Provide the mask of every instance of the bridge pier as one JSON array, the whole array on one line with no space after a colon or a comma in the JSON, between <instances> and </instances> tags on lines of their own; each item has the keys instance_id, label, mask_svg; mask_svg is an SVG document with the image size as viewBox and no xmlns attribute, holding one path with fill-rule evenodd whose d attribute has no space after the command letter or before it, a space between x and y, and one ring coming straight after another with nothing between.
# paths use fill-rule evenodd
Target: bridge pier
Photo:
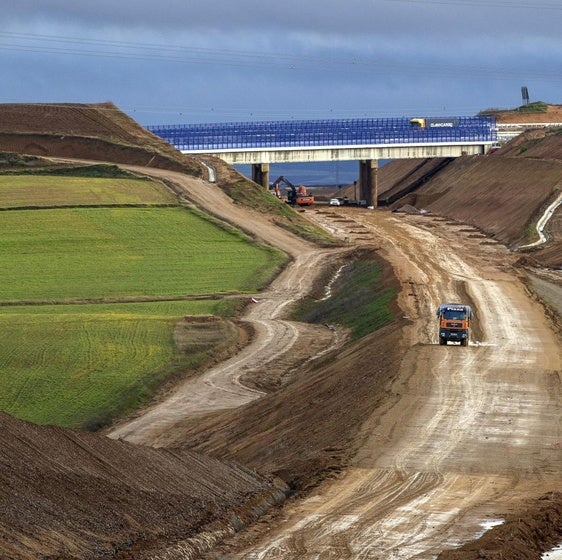
<instances>
[{"instance_id":1,"label":"bridge pier","mask_svg":"<svg viewBox=\"0 0 562 560\"><path fill-rule=\"evenodd\" d=\"M267 191L269 188L269 176L270 168L269 163L262 163L258 164L252 164L252 180L256 183L262 185Z\"/></svg>"},{"instance_id":2,"label":"bridge pier","mask_svg":"<svg viewBox=\"0 0 562 560\"><path fill-rule=\"evenodd\" d=\"M378 189L378 160L361 160L359 163L359 174L360 200L365 200L368 206L377 207Z\"/></svg>"}]
</instances>

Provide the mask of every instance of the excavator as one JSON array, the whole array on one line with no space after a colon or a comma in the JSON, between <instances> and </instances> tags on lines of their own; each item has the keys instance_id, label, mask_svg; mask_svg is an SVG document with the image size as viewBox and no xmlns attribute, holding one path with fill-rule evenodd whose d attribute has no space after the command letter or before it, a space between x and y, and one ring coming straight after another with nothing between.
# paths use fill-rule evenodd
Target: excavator
<instances>
[{"instance_id":1,"label":"excavator","mask_svg":"<svg viewBox=\"0 0 562 560\"><path fill-rule=\"evenodd\" d=\"M281 199L280 186L281 184L285 184L288 188L286 202L294 207L296 205L301 206L309 206L314 204L314 197L308 194L305 186L301 184L297 187L281 175L272 185L272 188L275 192L277 198Z\"/></svg>"}]
</instances>

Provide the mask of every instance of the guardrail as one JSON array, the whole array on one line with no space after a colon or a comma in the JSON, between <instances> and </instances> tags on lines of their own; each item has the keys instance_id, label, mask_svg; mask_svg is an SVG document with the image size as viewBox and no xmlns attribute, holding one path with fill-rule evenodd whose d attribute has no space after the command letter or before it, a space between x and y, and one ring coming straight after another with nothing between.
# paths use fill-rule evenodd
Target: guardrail
<instances>
[{"instance_id":1,"label":"guardrail","mask_svg":"<svg viewBox=\"0 0 562 560\"><path fill-rule=\"evenodd\" d=\"M497 133L497 138L499 142L506 142L516 137L527 130L546 128L553 128L562 127L562 123L539 122L539 123L534 122L532 123L496 123Z\"/></svg>"},{"instance_id":2,"label":"guardrail","mask_svg":"<svg viewBox=\"0 0 562 560\"><path fill-rule=\"evenodd\" d=\"M447 126L413 126L411 118L399 117L400 118L314 120L191 124L147 126L148 130L161 137L183 152L208 153L220 151L278 149L364 147L398 145L441 145L445 143L460 144L490 143L496 140L495 118L487 117L456 117L449 120L455 124Z\"/></svg>"},{"instance_id":3,"label":"guardrail","mask_svg":"<svg viewBox=\"0 0 562 560\"><path fill-rule=\"evenodd\" d=\"M514 129L512 128L520 129L539 128L558 127L562 127L562 123L557 123L543 122L541 123L498 123L496 124L498 131L504 129Z\"/></svg>"}]
</instances>

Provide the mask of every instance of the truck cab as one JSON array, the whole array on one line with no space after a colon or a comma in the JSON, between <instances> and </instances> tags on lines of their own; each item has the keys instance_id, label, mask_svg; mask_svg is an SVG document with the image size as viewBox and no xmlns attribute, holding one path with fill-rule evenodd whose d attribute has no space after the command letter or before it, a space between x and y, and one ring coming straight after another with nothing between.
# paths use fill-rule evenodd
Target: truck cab
<instances>
[{"instance_id":1,"label":"truck cab","mask_svg":"<svg viewBox=\"0 0 562 560\"><path fill-rule=\"evenodd\" d=\"M468 346L470 335L470 325L473 315L472 308L468 305L457 303L446 303L438 306L437 315L439 322L439 345L447 345L448 341L456 342L460 342L461 346Z\"/></svg>"}]
</instances>

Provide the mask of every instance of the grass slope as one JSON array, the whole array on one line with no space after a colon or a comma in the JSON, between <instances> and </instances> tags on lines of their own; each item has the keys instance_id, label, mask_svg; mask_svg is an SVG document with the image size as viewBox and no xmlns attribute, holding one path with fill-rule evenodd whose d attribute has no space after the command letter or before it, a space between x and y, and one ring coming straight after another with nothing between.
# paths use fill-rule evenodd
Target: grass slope
<instances>
[{"instance_id":1,"label":"grass slope","mask_svg":"<svg viewBox=\"0 0 562 560\"><path fill-rule=\"evenodd\" d=\"M266 284L285 260L279 251L252 243L243 234L200 213L180 206L171 192L159 183L125 177L73 177L25 175L0 177L0 251L0 325L3 335L0 345L0 409L18 417L38 423L75 427L100 427L147 401L164 380L186 369L195 368L234 344L239 333L230 322L181 320L187 315L231 316L241 299L217 299L216 293L254 292ZM184 301L193 295L208 297L201 301ZM109 303L109 301L137 301L146 303Z\"/></svg>"},{"instance_id":2,"label":"grass slope","mask_svg":"<svg viewBox=\"0 0 562 560\"><path fill-rule=\"evenodd\" d=\"M283 260L281 254L275 250L250 244L241 234L217 227L202 216L183 208L170 208L75 208L63 210L10 211L3 214L0 223L0 301L28 300L41 301L136 296L175 296L259 290Z\"/></svg>"},{"instance_id":3,"label":"grass slope","mask_svg":"<svg viewBox=\"0 0 562 560\"><path fill-rule=\"evenodd\" d=\"M218 177L218 186L237 203L242 204L269 216L280 227L302 238L322 246L330 246L337 245L338 241L330 234L300 215L306 210L291 207L283 201L278 199L262 187L246 178L225 163L216 158L208 159L210 164L216 169Z\"/></svg>"},{"instance_id":4,"label":"grass slope","mask_svg":"<svg viewBox=\"0 0 562 560\"><path fill-rule=\"evenodd\" d=\"M370 253L362 253L348 265L341 267L330 288L330 292L320 299L309 298L302 301L295 311L295 316L298 320L314 323L335 323L349 328L351 332L351 339L356 340L384 326L393 320L393 314L391 310L391 303L395 295L394 288L388 288L382 277L382 267Z\"/></svg>"},{"instance_id":5,"label":"grass slope","mask_svg":"<svg viewBox=\"0 0 562 560\"><path fill-rule=\"evenodd\" d=\"M170 192L164 189L156 183L144 179L124 178L73 177L50 175L30 175L0 176L0 209L5 209L17 207L30 207L92 205L113 205L135 204L139 205L176 204L176 197Z\"/></svg>"},{"instance_id":6,"label":"grass slope","mask_svg":"<svg viewBox=\"0 0 562 560\"><path fill-rule=\"evenodd\" d=\"M0 327L3 335L0 339L0 409L20 418L42 424L52 423L68 427L98 426L106 423L116 415L132 409L148 399L158 383L177 370L195 366L209 357L207 353L220 351L221 346L233 344L233 334L228 332L227 323L209 322L209 337L199 336L198 346L184 344L181 349L176 342L177 321L184 315L228 313L222 301L208 301L108 305L27 306L0 308ZM195 329L186 321L182 330L192 328L192 340Z\"/></svg>"}]
</instances>

